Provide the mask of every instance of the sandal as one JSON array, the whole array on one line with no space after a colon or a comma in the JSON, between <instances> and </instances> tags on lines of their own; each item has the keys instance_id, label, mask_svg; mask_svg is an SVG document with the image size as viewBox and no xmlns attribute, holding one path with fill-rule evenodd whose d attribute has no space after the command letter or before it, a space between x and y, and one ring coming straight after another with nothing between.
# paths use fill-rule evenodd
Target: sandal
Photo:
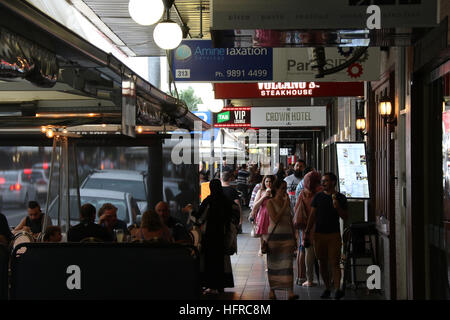
<instances>
[{"instance_id":1,"label":"sandal","mask_svg":"<svg viewBox=\"0 0 450 320\"><path fill-rule=\"evenodd\" d=\"M313 287L317 286L317 284L312 282L307 281L303 283L302 286L305 287Z\"/></svg>"}]
</instances>

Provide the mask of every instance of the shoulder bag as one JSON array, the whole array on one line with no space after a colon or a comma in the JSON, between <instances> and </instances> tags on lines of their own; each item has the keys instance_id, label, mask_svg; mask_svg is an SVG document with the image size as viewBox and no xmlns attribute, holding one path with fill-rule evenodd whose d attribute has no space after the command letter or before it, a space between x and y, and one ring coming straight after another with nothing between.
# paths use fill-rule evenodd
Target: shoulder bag
<instances>
[{"instance_id":1,"label":"shoulder bag","mask_svg":"<svg viewBox=\"0 0 450 320\"><path fill-rule=\"evenodd\" d=\"M299 198L300 203L298 206L293 219L293 225L295 229L302 229L306 228L307 222L306 210L302 195L300 195Z\"/></svg>"}]
</instances>

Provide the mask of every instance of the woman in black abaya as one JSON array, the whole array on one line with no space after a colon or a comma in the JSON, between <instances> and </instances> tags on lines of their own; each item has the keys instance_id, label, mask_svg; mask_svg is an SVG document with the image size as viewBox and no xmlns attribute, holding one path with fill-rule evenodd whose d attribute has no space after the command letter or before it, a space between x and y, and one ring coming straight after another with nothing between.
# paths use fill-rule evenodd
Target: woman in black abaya
<instances>
[{"instance_id":1,"label":"woman in black abaya","mask_svg":"<svg viewBox=\"0 0 450 320\"><path fill-rule=\"evenodd\" d=\"M221 183L217 178L210 181L210 189L211 193L202 203L198 212L194 216L202 227L201 256L202 286L207 288L204 293L211 293L216 294L223 291L226 287L234 287L234 283L231 264L230 256L224 254L224 233L225 227L231 222L238 226L240 217L233 212L232 207L232 201L224 195Z\"/></svg>"}]
</instances>

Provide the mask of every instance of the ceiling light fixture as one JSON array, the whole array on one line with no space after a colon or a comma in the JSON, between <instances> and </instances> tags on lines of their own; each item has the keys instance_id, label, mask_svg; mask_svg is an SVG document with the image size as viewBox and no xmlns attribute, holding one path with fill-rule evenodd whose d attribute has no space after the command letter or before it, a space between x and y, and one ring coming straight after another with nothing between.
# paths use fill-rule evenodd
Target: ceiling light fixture
<instances>
[{"instance_id":1,"label":"ceiling light fixture","mask_svg":"<svg viewBox=\"0 0 450 320\"><path fill-rule=\"evenodd\" d=\"M141 25L150 25L154 24L160 20L164 12L164 5L162 0L130 0L128 8L129 9L129 13L132 19L137 23Z\"/></svg>"},{"instance_id":2,"label":"ceiling light fixture","mask_svg":"<svg viewBox=\"0 0 450 320\"><path fill-rule=\"evenodd\" d=\"M166 50L170 50L174 49L179 46L181 42L183 37L183 33L180 26L177 23L170 19L170 10L175 0L163 0L164 5L166 13L166 18L162 21L156 25L153 33L153 37L156 44L162 49Z\"/></svg>"}]
</instances>

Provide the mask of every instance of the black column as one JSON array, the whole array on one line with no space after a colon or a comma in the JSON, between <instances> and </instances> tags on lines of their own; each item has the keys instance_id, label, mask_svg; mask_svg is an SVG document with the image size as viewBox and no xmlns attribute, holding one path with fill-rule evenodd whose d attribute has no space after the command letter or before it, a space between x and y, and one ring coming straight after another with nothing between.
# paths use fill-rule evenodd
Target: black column
<instances>
[{"instance_id":1,"label":"black column","mask_svg":"<svg viewBox=\"0 0 450 320\"><path fill-rule=\"evenodd\" d=\"M148 149L149 154L148 169L147 184L148 188L147 197L149 208L153 209L158 202L163 200L163 150L162 145L163 141L161 139L152 144Z\"/></svg>"}]
</instances>

